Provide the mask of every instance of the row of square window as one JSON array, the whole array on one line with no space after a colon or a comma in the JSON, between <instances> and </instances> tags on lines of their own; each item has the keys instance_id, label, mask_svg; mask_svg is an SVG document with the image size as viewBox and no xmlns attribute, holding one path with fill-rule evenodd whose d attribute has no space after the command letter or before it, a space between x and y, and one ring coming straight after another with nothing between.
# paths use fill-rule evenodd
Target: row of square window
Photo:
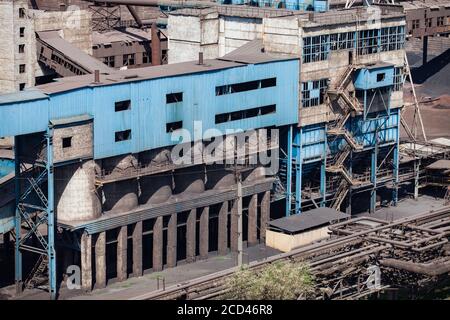
<instances>
[{"instance_id":1,"label":"row of square window","mask_svg":"<svg viewBox=\"0 0 450 320\"><path fill-rule=\"evenodd\" d=\"M358 32L358 38L355 42L355 32L349 32L336 34L324 35L303 38L303 62L306 63L320 61L327 59L330 51L349 49L353 49L357 44L358 54L363 55L386 51L398 50L403 48L405 39L404 26L398 26L396 27L388 27L379 29L363 30Z\"/></svg>"},{"instance_id":2,"label":"row of square window","mask_svg":"<svg viewBox=\"0 0 450 320\"><path fill-rule=\"evenodd\" d=\"M249 109L226 113L219 114L215 116L215 122L216 124L245 119L264 115L273 114L276 112L276 105L270 105ZM115 142L125 141L131 139L131 129L115 132ZM174 121L176 122L166 123L166 133L170 133L183 127L183 121ZM64 146L64 140L63 142L63 148Z\"/></svg>"},{"instance_id":3,"label":"row of square window","mask_svg":"<svg viewBox=\"0 0 450 320\"><path fill-rule=\"evenodd\" d=\"M228 85L224 86L220 86L216 87L216 95L220 95L239 92L248 91L261 88L271 87L276 85L276 78L265 79L259 80ZM175 103L183 101L183 92L172 93L166 94L166 103L168 104ZM131 109L131 100L125 100L123 101L115 102L115 111L117 112L129 110ZM224 89L225 86L228 89Z\"/></svg>"},{"instance_id":4,"label":"row of square window","mask_svg":"<svg viewBox=\"0 0 450 320\"><path fill-rule=\"evenodd\" d=\"M445 17L443 16L436 18L436 26L440 27L445 25L444 20L445 22L445 18L447 18L447 21L450 21L450 16ZM412 30L420 28L420 19L414 19L416 20L412 20ZM433 18L426 18L425 21L425 27L428 28L432 27Z\"/></svg>"}]
</instances>

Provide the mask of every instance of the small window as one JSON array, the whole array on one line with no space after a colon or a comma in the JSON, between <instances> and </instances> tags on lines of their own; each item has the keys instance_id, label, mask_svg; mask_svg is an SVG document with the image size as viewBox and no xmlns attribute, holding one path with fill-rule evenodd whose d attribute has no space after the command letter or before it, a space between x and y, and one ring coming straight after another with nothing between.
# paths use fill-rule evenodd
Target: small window
<instances>
[{"instance_id":1,"label":"small window","mask_svg":"<svg viewBox=\"0 0 450 320\"><path fill-rule=\"evenodd\" d=\"M115 112L117 112L129 110L131 109L131 102L130 100L127 100L123 101L115 102Z\"/></svg>"},{"instance_id":2,"label":"small window","mask_svg":"<svg viewBox=\"0 0 450 320\"><path fill-rule=\"evenodd\" d=\"M19 8L19 18L24 18L25 16L25 9L23 8Z\"/></svg>"},{"instance_id":3,"label":"small window","mask_svg":"<svg viewBox=\"0 0 450 320\"><path fill-rule=\"evenodd\" d=\"M268 78L270 79L265 79L261 80L261 88L273 87L276 86L276 78Z\"/></svg>"},{"instance_id":4,"label":"small window","mask_svg":"<svg viewBox=\"0 0 450 320\"><path fill-rule=\"evenodd\" d=\"M444 17L438 17L437 20L437 26L444 26Z\"/></svg>"},{"instance_id":5,"label":"small window","mask_svg":"<svg viewBox=\"0 0 450 320\"><path fill-rule=\"evenodd\" d=\"M19 73L25 73L26 69L26 68L25 64L20 64L19 67Z\"/></svg>"},{"instance_id":6,"label":"small window","mask_svg":"<svg viewBox=\"0 0 450 320\"><path fill-rule=\"evenodd\" d=\"M426 19L425 20L425 24L427 28L433 27L432 26L432 18L428 18Z\"/></svg>"},{"instance_id":7,"label":"small window","mask_svg":"<svg viewBox=\"0 0 450 320\"><path fill-rule=\"evenodd\" d=\"M169 133L182 128L182 121L176 121L178 122L167 123L166 126L166 132Z\"/></svg>"},{"instance_id":8,"label":"small window","mask_svg":"<svg viewBox=\"0 0 450 320\"><path fill-rule=\"evenodd\" d=\"M147 64L152 62L151 57L151 53L146 51L147 52L143 52L142 57L142 62L143 64Z\"/></svg>"},{"instance_id":9,"label":"small window","mask_svg":"<svg viewBox=\"0 0 450 320\"><path fill-rule=\"evenodd\" d=\"M25 35L25 28L23 27L22 26L19 30L19 35L20 37L24 37Z\"/></svg>"},{"instance_id":10,"label":"small window","mask_svg":"<svg viewBox=\"0 0 450 320\"><path fill-rule=\"evenodd\" d=\"M181 92L177 92L179 93L174 93L166 94L166 103L168 104L172 103L181 102L183 101L183 93Z\"/></svg>"},{"instance_id":11,"label":"small window","mask_svg":"<svg viewBox=\"0 0 450 320\"><path fill-rule=\"evenodd\" d=\"M385 73L380 73L378 74L377 75L377 82L379 82L384 81L385 77Z\"/></svg>"},{"instance_id":12,"label":"small window","mask_svg":"<svg viewBox=\"0 0 450 320\"><path fill-rule=\"evenodd\" d=\"M267 106L261 107L261 115L271 114L276 112L276 106L274 105L271 105Z\"/></svg>"},{"instance_id":13,"label":"small window","mask_svg":"<svg viewBox=\"0 0 450 320\"><path fill-rule=\"evenodd\" d=\"M70 148L72 145L72 137L66 137L62 138L62 148Z\"/></svg>"},{"instance_id":14,"label":"small window","mask_svg":"<svg viewBox=\"0 0 450 320\"><path fill-rule=\"evenodd\" d=\"M117 142L129 140L131 139L131 130L123 130L125 131L121 131L115 132L115 142Z\"/></svg>"},{"instance_id":15,"label":"small window","mask_svg":"<svg viewBox=\"0 0 450 320\"><path fill-rule=\"evenodd\" d=\"M19 86L19 91L23 91L25 88L26 84L24 83L20 83Z\"/></svg>"},{"instance_id":16,"label":"small window","mask_svg":"<svg viewBox=\"0 0 450 320\"><path fill-rule=\"evenodd\" d=\"M20 53L24 53L25 48L25 44L20 44L18 47L19 54Z\"/></svg>"}]
</instances>

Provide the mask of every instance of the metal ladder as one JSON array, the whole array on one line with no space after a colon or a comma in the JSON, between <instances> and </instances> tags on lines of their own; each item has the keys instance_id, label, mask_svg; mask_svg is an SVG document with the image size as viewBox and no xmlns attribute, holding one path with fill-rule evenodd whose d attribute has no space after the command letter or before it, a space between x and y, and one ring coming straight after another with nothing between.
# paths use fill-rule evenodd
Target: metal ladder
<instances>
[{"instance_id":1,"label":"metal ladder","mask_svg":"<svg viewBox=\"0 0 450 320\"><path fill-rule=\"evenodd\" d=\"M48 277L47 275L48 271L48 256L46 255L40 255L38 260L31 271L30 272L26 280L25 281L25 287L29 289L32 289L40 286L47 281Z\"/></svg>"}]
</instances>

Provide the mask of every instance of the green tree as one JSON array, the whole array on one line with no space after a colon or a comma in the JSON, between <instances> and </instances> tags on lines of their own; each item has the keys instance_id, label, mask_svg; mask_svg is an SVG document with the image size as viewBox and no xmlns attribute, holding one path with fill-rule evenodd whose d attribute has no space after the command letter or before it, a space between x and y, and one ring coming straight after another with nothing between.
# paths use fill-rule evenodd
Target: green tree
<instances>
[{"instance_id":1,"label":"green tree","mask_svg":"<svg viewBox=\"0 0 450 320\"><path fill-rule=\"evenodd\" d=\"M311 296L314 291L314 280L307 265L303 264L283 261L279 261L257 270L252 270L245 267L238 271L226 281L229 289L226 298L230 299L245 300L294 300L300 297L307 298Z\"/></svg>"}]
</instances>

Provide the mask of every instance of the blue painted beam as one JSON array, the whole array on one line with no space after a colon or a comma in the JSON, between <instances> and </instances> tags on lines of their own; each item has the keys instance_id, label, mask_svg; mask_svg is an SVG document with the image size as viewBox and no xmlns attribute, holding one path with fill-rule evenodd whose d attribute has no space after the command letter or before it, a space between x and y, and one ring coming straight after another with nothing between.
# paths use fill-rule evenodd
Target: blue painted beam
<instances>
[{"instance_id":1,"label":"blue painted beam","mask_svg":"<svg viewBox=\"0 0 450 320\"><path fill-rule=\"evenodd\" d=\"M46 138L47 144L47 160L46 167L48 176L47 181L47 186L48 192L47 197L48 201L47 210L47 219L48 239L47 237L48 247L47 252L48 256L49 284L51 300L56 300L56 264L55 241L55 230L54 203L54 178L53 155L53 127L49 126L47 130Z\"/></svg>"},{"instance_id":2,"label":"blue painted beam","mask_svg":"<svg viewBox=\"0 0 450 320\"><path fill-rule=\"evenodd\" d=\"M302 192L301 188L302 184L302 171L303 164L302 153L303 141L302 137L303 129L301 128L295 131L295 137L294 137L296 152L296 165L295 170L296 180L295 195L296 193L295 200L296 198L295 207L295 214L301 213L301 206Z\"/></svg>"},{"instance_id":3,"label":"blue painted beam","mask_svg":"<svg viewBox=\"0 0 450 320\"><path fill-rule=\"evenodd\" d=\"M15 244L15 277L16 293L19 294L23 291L22 281L22 254L20 250L21 230L21 216L18 208L21 191L20 172L20 162L19 145L19 141L18 136L14 137L15 165L15 214L15 233L16 237Z\"/></svg>"},{"instance_id":4,"label":"blue painted beam","mask_svg":"<svg viewBox=\"0 0 450 320\"><path fill-rule=\"evenodd\" d=\"M291 125L288 130L287 139L287 162L286 183L286 210L285 215L288 216L291 214L292 192L292 159L293 145L292 147L293 141L293 126Z\"/></svg>"}]
</instances>

